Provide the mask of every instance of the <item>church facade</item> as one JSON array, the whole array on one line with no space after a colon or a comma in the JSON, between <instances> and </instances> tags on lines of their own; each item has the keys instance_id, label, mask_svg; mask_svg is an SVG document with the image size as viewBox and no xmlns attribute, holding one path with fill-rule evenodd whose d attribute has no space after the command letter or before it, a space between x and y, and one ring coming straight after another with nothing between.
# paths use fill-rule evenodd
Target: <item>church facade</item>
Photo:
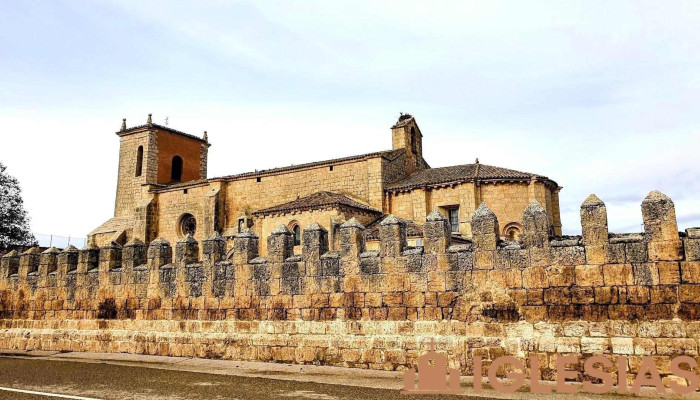
<instances>
[{"instance_id":1,"label":"church facade","mask_svg":"<svg viewBox=\"0 0 700 400\"><path fill-rule=\"evenodd\" d=\"M266 237L282 224L294 233L295 245L300 245L302 230L314 223L328 230L330 251L337 250L337 228L352 218L364 226L368 250L378 247L378 223L391 213L407 224L408 244L414 246L422 244L422 226L428 214L437 209L448 218L455 242L468 241L471 235L470 218L483 201L498 216L500 237L505 240L517 240L522 230L520 218L531 200L537 200L547 212L550 234L562 235L558 194L561 186L545 176L476 163L432 169L423 157L423 136L414 117L404 113L391 128L392 149L384 151L310 163L207 179L208 136L199 137L152 123L150 114L145 125L127 128L125 119L117 134L120 138L120 154L114 216L87 235L89 245L102 246L111 242L122 244L135 239L147 243L161 236L172 244L190 234L199 241L216 234L223 235L230 248L234 235L251 232L261 237L259 255L266 255Z\"/></svg>"}]
</instances>

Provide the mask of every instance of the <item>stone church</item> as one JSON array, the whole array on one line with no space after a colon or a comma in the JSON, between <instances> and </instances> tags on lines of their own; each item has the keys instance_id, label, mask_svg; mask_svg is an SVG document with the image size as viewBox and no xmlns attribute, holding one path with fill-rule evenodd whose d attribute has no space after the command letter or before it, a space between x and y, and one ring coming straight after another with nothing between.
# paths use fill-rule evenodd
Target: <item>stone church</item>
<instances>
[{"instance_id":1,"label":"stone church","mask_svg":"<svg viewBox=\"0 0 700 400\"><path fill-rule=\"evenodd\" d=\"M125 119L117 134L120 138L120 152L114 217L88 234L88 244L99 246L112 242L124 244L134 238L147 243L161 236L173 244L189 234L199 241L218 233L231 245L233 236L242 233L253 233L260 237L260 255L266 255L266 237L282 224L294 233L295 245L300 245L302 230L315 222L328 231L331 250L337 250L337 227L352 218L365 227L367 249L378 249L378 224L390 213L405 221L409 246L422 244L422 225L432 210L438 209L449 219L454 242L468 241L471 235L470 221L477 207L483 202L497 215L502 240L517 240L522 230L520 218L531 200L537 200L547 212L550 234L562 235L558 194L561 187L546 176L475 163L433 169L423 157L423 136L415 118L403 113L391 128L392 150L207 179L207 155L210 144L206 132L200 137L153 123L150 113L146 125L127 128Z\"/></svg>"}]
</instances>

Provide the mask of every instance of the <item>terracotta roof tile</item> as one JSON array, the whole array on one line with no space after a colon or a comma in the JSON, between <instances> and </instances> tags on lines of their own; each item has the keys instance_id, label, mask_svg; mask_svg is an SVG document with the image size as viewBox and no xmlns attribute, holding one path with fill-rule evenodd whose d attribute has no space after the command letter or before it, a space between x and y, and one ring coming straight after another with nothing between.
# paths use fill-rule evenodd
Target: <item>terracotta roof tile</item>
<instances>
[{"instance_id":1,"label":"terracotta roof tile","mask_svg":"<svg viewBox=\"0 0 700 400\"><path fill-rule=\"evenodd\" d=\"M319 192L288 202L253 212L254 215L259 215L275 213L280 213L298 210L304 210L315 209L327 206L336 206L341 205L357 209L375 213L381 213L381 211L359 202L345 195L327 191Z\"/></svg>"},{"instance_id":2,"label":"terracotta roof tile","mask_svg":"<svg viewBox=\"0 0 700 400\"><path fill-rule=\"evenodd\" d=\"M549 180L547 177L540 175L482 164L467 164L463 165L426 169L417 172L402 180L387 185L386 190L392 190L409 189L443 183L457 183L473 181L478 179L479 181L500 180L529 180L533 178Z\"/></svg>"}]
</instances>

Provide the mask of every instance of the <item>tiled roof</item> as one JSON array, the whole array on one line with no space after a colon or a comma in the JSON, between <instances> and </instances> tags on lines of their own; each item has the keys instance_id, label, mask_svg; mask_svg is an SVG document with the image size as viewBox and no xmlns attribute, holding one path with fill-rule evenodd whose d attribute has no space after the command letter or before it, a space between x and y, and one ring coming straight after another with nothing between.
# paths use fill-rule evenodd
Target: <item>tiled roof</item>
<instances>
[{"instance_id":1,"label":"tiled roof","mask_svg":"<svg viewBox=\"0 0 700 400\"><path fill-rule=\"evenodd\" d=\"M209 143L200 137L180 131L164 126L156 124L145 124L129 128L124 131L118 131L116 135L121 135L127 133L131 131L150 127L155 128L183 136L203 142Z\"/></svg>"},{"instance_id":2,"label":"tiled roof","mask_svg":"<svg viewBox=\"0 0 700 400\"><path fill-rule=\"evenodd\" d=\"M369 224L364 231L364 235L366 240L375 240L379 239L379 229L380 223L390 214L386 214L374 221ZM423 237L423 228L412 220L404 219L396 217L397 218L405 223L406 227L406 233L407 237Z\"/></svg>"},{"instance_id":3,"label":"tiled roof","mask_svg":"<svg viewBox=\"0 0 700 400\"><path fill-rule=\"evenodd\" d=\"M288 202L264 209L258 210L252 213L256 215L289 212L290 211L315 209L326 206L333 205L341 205L375 213L381 213L381 211L359 202L347 196L341 194L324 191L319 192Z\"/></svg>"},{"instance_id":4,"label":"tiled roof","mask_svg":"<svg viewBox=\"0 0 700 400\"><path fill-rule=\"evenodd\" d=\"M502 180L529 180L533 178L550 180L545 176L477 163L438 168L434 168L422 170L415 173L402 180L387 185L386 190L392 190L409 189L443 183L453 183L467 182L477 180L481 181Z\"/></svg>"},{"instance_id":5,"label":"tiled roof","mask_svg":"<svg viewBox=\"0 0 700 400\"><path fill-rule=\"evenodd\" d=\"M405 151L405 149L396 149L370 153L359 155L340 158L314 162L270 169L224 176L210 179L212 180L225 179L225 180L267 175L281 172L285 172L294 170L340 163L348 161L358 160L366 158L382 157L393 160Z\"/></svg>"},{"instance_id":6,"label":"tiled roof","mask_svg":"<svg viewBox=\"0 0 700 400\"><path fill-rule=\"evenodd\" d=\"M113 217L89 233L88 235L102 234L106 233L110 233L124 230L133 227L133 219L130 217Z\"/></svg>"}]
</instances>

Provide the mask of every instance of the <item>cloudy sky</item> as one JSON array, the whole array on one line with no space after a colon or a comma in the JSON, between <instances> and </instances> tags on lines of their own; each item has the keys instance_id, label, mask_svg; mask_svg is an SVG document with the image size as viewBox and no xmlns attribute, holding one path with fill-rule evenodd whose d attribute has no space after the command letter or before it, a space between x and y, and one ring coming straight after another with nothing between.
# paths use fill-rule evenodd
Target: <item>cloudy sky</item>
<instances>
[{"instance_id":1,"label":"cloudy sky","mask_svg":"<svg viewBox=\"0 0 700 400\"><path fill-rule=\"evenodd\" d=\"M212 145L209 155L209 177L388 149L391 145L389 128L402 111L414 114L424 134L424 156L433 167L470 163L474 161L547 175L564 187L561 197L564 232L580 233L579 204L593 192L607 203L611 232L641 231L640 202L652 188L663 191L675 201L680 229L700 225L700 51L700 2L586 1L480 2L282 1L229 2L125 1L0 1L0 159L21 182L35 233L82 236L113 215L118 155L118 137L114 135L124 116L130 126L144 124L149 111L157 122L198 135L207 129Z\"/></svg>"}]
</instances>

